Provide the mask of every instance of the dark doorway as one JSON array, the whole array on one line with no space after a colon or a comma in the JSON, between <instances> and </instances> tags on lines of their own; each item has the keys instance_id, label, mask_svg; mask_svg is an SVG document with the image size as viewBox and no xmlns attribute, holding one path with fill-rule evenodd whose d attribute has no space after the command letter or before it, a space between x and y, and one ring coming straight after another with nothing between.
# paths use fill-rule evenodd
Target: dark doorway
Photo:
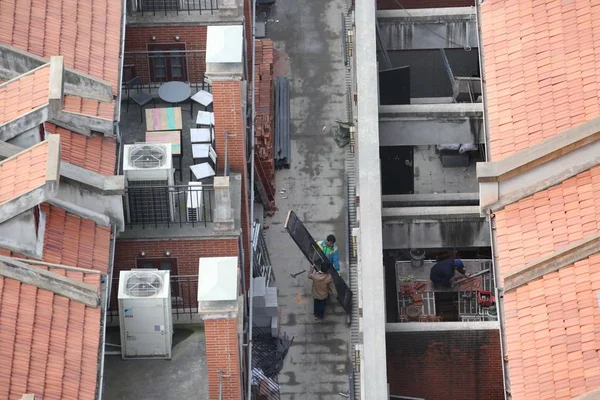
<instances>
[{"instance_id":1,"label":"dark doorway","mask_svg":"<svg viewBox=\"0 0 600 400\"><path fill-rule=\"evenodd\" d=\"M402 67L379 71L379 89L380 105L395 105L410 104L411 93L410 92L410 66L404 66Z\"/></svg>"},{"instance_id":2,"label":"dark doorway","mask_svg":"<svg viewBox=\"0 0 600 400\"><path fill-rule=\"evenodd\" d=\"M458 321L458 292L435 292L435 299L436 315L440 317L441 321Z\"/></svg>"},{"instance_id":3,"label":"dark doorway","mask_svg":"<svg viewBox=\"0 0 600 400\"><path fill-rule=\"evenodd\" d=\"M380 148L380 156L382 183L382 195L399 194L412 194L414 191L413 152L413 147L409 146L385 146Z\"/></svg>"},{"instance_id":4,"label":"dark doorway","mask_svg":"<svg viewBox=\"0 0 600 400\"><path fill-rule=\"evenodd\" d=\"M149 65L151 82L187 81L187 66L185 54L180 52L171 52L185 50L185 44L182 43L178 44L148 44L148 51L160 53L149 53Z\"/></svg>"}]
</instances>

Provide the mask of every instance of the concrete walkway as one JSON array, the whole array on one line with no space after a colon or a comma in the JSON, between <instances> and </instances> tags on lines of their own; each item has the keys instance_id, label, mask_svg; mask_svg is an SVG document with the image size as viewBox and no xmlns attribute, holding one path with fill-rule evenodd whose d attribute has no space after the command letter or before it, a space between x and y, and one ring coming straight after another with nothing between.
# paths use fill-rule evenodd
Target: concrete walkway
<instances>
[{"instance_id":1,"label":"concrete walkway","mask_svg":"<svg viewBox=\"0 0 600 400\"><path fill-rule=\"evenodd\" d=\"M346 322L346 315L335 299L330 299L324 323L317 323L313 320L311 286L306 272L293 279L290 274L309 269L309 265L283 227L288 210L294 210L316 239L323 239L329 232L337 235L342 267L342 276L347 277L345 212L344 203L344 168L345 150L337 148L330 129L334 120L344 120L346 115L345 70L343 55L342 20L341 15L347 5L344 0L315 1L309 0L278 0L271 10L267 24L267 35L275 41L275 74L288 77L290 81L292 150L292 164L290 169L277 171L277 190L285 190L284 194L277 194L277 205L279 210L273 218L268 219L267 242L275 272L282 314L281 331L295 337L294 343L287 356L280 377L282 399L298 400L305 399L341 399L339 392L348 393L349 387L347 367L350 332Z\"/></svg>"}]
</instances>

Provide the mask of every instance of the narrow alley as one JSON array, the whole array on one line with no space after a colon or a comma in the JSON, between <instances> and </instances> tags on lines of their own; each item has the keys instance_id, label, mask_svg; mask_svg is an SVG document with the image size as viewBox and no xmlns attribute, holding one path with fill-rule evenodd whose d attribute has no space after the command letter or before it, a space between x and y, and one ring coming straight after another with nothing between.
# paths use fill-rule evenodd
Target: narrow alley
<instances>
[{"instance_id":1,"label":"narrow alley","mask_svg":"<svg viewBox=\"0 0 600 400\"><path fill-rule=\"evenodd\" d=\"M281 399L340 399L339 393L349 393L349 379L347 366L350 335L346 314L336 300L330 298L324 323L316 323L313 319L311 285L306 272L293 279L290 274L309 269L309 264L283 227L288 210L294 210L317 241L331 233L335 234L340 251L341 275L346 281L348 276L347 249L344 198L344 163L346 150L337 147L330 129L335 120L343 120L347 114L342 16L346 8L345 0L332 0L323 2L280 0L270 10L267 22L267 33L274 40L275 54L275 75L287 77L290 81L292 153L290 169L279 170L276 177L277 191L286 191L277 195L278 212L265 222L271 227L266 233L278 287L282 318L280 330L295 338L280 373Z\"/></svg>"}]
</instances>

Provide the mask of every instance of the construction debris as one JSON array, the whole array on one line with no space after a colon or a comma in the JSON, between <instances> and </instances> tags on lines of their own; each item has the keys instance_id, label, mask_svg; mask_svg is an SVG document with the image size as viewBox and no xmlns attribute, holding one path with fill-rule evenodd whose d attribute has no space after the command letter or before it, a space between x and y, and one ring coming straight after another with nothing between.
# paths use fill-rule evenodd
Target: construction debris
<instances>
[{"instance_id":1,"label":"construction debris","mask_svg":"<svg viewBox=\"0 0 600 400\"><path fill-rule=\"evenodd\" d=\"M342 148L349 144L351 135L350 132L354 124L340 121L336 121L336 125L333 130L334 139L339 148Z\"/></svg>"},{"instance_id":2,"label":"construction debris","mask_svg":"<svg viewBox=\"0 0 600 400\"><path fill-rule=\"evenodd\" d=\"M281 78L277 77L275 83L275 164L277 168L289 168L291 163L291 145L290 122L290 109L289 86L289 82L287 78Z\"/></svg>"},{"instance_id":3,"label":"construction debris","mask_svg":"<svg viewBox=\"0 0 600 400\"><path fill-rule=\"evenodd\" d=\"M252 368L252 378L253 394L255 398L260 399L264 398L269 399L276 398L274 395L279 393L278 375L283 366L283 361L287 353L293 342L294 338L289 338L285 332L282 338L276 337L272 337L269 332L258 327L253 327Z\"/></svg>"},{"instance_id":4,"label":"construction debris","mask_svg":"<svg viewBox=\"0 0 600 400\"><path fill-rule=\"evenodd\" d=\"M255 42L256 51L254 60L255 68L255 131L254 143L255 147L255 168L261 185L264 191L260 190L261 200L267 211L275 211L275 171L274 148L274 118L273 83L273 44L271 39L262 39Z\"/></svg>"}]
</instances>

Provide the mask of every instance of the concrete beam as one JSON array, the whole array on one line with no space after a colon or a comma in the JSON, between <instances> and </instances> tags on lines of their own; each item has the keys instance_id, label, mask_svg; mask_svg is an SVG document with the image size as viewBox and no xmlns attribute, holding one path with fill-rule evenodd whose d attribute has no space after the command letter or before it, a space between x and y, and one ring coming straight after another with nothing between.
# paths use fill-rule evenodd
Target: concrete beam
<instances>
[{"instance_id":1,"label":"concrete beam","mask_svg":"<svg viewBox=\"0 0 600 400\"><path fill-rule=\"evenodd\" d=\"M92 132L97 132L101 133L105 136L114 136L114 125L112 120L78 113L64 111L52 118L51 122L62 127L87 136L91 136Z\"/></svg>"},{"instance_id":2,"label":"concrete beam","mask_svg":"<svg viewBox=\"0 0 600 400\"><path fill-rule=\"evenodd\" d=\"M488 163L477 163L477 172L479 185L481 212L484 216L487 212L494 212L522 199L553 186L559 184L565 180L600 164L600 140L595 141L600 135L591 131L596 128L591 128L588 135L583 138L576 135L572 138L560 136L562 140L553 140L548 143L543 143L539 146L533 146L534 150L540 150L537 154L528 150L515 154L515 156L523 156L521 165L516 164L519 158L510 156L511 160ZM566 147L558 148L559 143L563 143Z\"/></svg>"},{"instance_id":3,"label":"concrete beam","mask_svg":"<svg viewBox=\"0 0 600 400\"><path fill-rule=\"evenodd\" d=\"M43 106L39 107L20 117L5 124L0 126L0 141L6 142L14 138L24 132L37 127L44 122L48 121L54 115L52 115L48 104L44 104Z\"/></svg>"},{"instance_id":4,"label":"concrete beam","mask_svg":"<svg viewBox=\"0 0 600 400\"><path fill-rule=\"evenodd\" d=\"M579 241L539 258L519 269L511 272L504 276L504 287L505 291L510 291L527 284L532 281L543 277L545 275L557 271L563 267L570 265L597 253L600 252L600 233L585 238Z\"/></svg>"},{"instance_id":5,"label":"concrete beam","mask_svg":"<svg viewBox=\"0 0 600 400\"><path fill-rule=\"evenodd\" d=\"M361 389L364 393L363 400L379 400L388 397L387 382L386 349L385 326L386 317L384 271L382 264L383 252L381 206L381 180L379 156L378 102L378 75L376 51L376 5L374 1L357 1L355 15L356 38L355 43L356 70L360 76L357 82L357 164L360 166L357 171L357 193L360 203L364 205L357 208L357 218L359 222L360 234L358 250L358 266L360 279L358 293L360 324L363 335L363 348L361 352Z\"/></svg>"},{"instance_id":6,"label":"concrete beam","mask_svg":"<svg viewBox=\"0 0 600 400\"><path fill-rule=\"evenodd\" d=\"M487 247L491 245L489 225L487 219L479 217L475 218L467 218L463 217L455 218L448 217L444 218L436 218L384 220L382 227L383 250L393 250L417 248L427 248L431 249L442 248L464 248Z\"/></svg>"},{"instance_id":7,"label":"concrete beam","mask_svg":"<svg viewBox=\"0 0 600 400\"><path fill-rule=\"evenodd\" d=\"M458 118L428 118L393 120L380 120L379 123L380 146L413 146L436 145L440 144L485 143L485 139L483 129L483 119L480 117L462 117Z\"/></svg>"},{"instance_id":8,"label":"concrete beam","mask_svg":"<svg viewBox=\"0 0 600 400\"><path fill-rule=\"evenodd\" d=\"M64 60L62 56L52 56L50 62L49 87L48 97L49 119L57 115L63 110L64 92Z\"/></svg>"},{"instance_id":9,"label":"concrete beam","mask_svg":"<svg viewBox=\"0 0 600 400\"><path fill-rule=\"evenodd\" d=\"M8 158L24 150L24 148L2 141L0 141L0 157L3 158Z\"/></svg>"},{"instance_id":10,"label":"concrete beam","mask_svg":"<svg viewBox=\"0 0 600 400\"><path fill-rule=\"evenodd\" d=\"M28 210L0 224L0 247L34 259L41 260L43 256L43 251L46 215L42 212L39 213L39 223L36 223L36 219L33 210Z\"/></svg>"},{"instance_id":11,"label":"concrete beam","mask_svg":"<svg viewBox=\"0 0 600 400\"><path fill-rule=\"evenodd\" d=\"M100 299L97 293L98 289L91 285L81 282L76 281L40 268L35 267L9 257L0 256L0 275L6 278L15 280L25 284L31 285L41 289L49 291L55 294L86 305L92 308L97 308L100 304Z\"/></svg>"},{"instance_id":12,"label":"concrete beam","mask_svg":"<svg viewBox=\"0 0 600 400\"><path fill-rule=\"evenodd\" d=\"M125 192L125 181L123 175L109 176L103 175L65 162L61 162L61 180L74 186L79 187L104 196L117 195L122 196Z\"/></svg>"},{"instance_id":13,"label":"concrete beam","mask_svg":"<svg viewBox=\"0 0 600 400\"><path fill-rule=\"evenodd\" d=\"M475 206L479 204L479 195L476 191L475 193L454 193L420 194L394 195L382 195L382 203L384 208L391 207L412 207L435 206Z\"/></svg>"},{"instance_id":14,"label":"concrete beam","mask_svg":"<svg viewBox=\"0 0 600 400\"><path fill-rule=\"evenodd\" d=\"M449 321L447 322L417 322L395 323L386 323L386 332L422 332L445 331L462 331L485 330L499 330L500 326L498 321L465 322L464 322Z\"/></svg>"},{"instance_id":15,"label":"concrete beam","mask_svg":"<svg viewBox=\"0 0 600 400\"><path fill-rule=\"evenodd\" d=\"M483 103L452 103L450 104L421 104L399 105L380 105L378 109L380 120L412 118L416 117L439 118L476 117L483 118Z\"/></svg>"},{"instance_id":16,"label":"concrete beam","mask_svg":"<svg viewBox=\"0 0 600 400\"><path fill-rule=\"evenodd\" d=\"M119 231L123 231L125 225L123 205L123 197L119 195L108 196L90 192L79 187L67 183L63 183L54 197L47 202L61 208L68 212L93 221L102 226L109 226L113 224L119 228Z\"/></svg>"},{"instance_id":17,"label":"concrete beam","mask_svg":"<svg viewBox=\"0 0 600 400\"><path fill-rule=\"evenodd\" d=\"M573 399L574 400L600 400L600 389L596 389L589 392L578 397Z\"/></svg>"},{"instance_id":18,"label":"concrete beam","mask_svg":"<svg viewBox=\"0 0 600 400\"><path fill-rule=\"evenodd\" d=\"M474 7L447 7L445 8L437 8L411 9L410 12L405 10L378 10L376 13L377 18L380 19L388 18L401 19L412 22L437 22L461 20L468 20L475 19L476 15Z\"/></svg>"},{"instance_id":19,"label":"concrete beam","mask_svg":"<svg viewBox=\"0 0 600 400\"><path fill-rule=\"evenodd\" d=\"M416 218L420 219L425 218L441 218L474 217L480 217L478 206L435 206L431 207L406 207L384 208L382 211L382 216L384 219L395 218Z\"/></svg>"},{"instance_id":20,"label":"concrete beam","mask_svg":"<svg viewBox=\"0 0 600 400\"><path fill-rule=\"evenodd\" d=\"M478 163L477 168L478 181L482 182L502 181L523 173L550 161L561 157L586 145L594 142L600 138L600 116L591 120L545 140L520 152L511 155L499 161L494 162Z\"/></svg>"},{"instance_id":21,"label":"concrete beam","mask_svg":"<svg viewBox=\"0 0 600 400\"><path fill-rule=\"evenodd\" d=\"M64 94L97 100L103 102L112 102L115 98L112 89L111 83L91 76L77 70L66 68L64 71L65 82L64 87ZM34 55L10 46L0 44L0 80L9 80L28 72L48 62L46 59Z\"/></svg>"}]
</instances>

